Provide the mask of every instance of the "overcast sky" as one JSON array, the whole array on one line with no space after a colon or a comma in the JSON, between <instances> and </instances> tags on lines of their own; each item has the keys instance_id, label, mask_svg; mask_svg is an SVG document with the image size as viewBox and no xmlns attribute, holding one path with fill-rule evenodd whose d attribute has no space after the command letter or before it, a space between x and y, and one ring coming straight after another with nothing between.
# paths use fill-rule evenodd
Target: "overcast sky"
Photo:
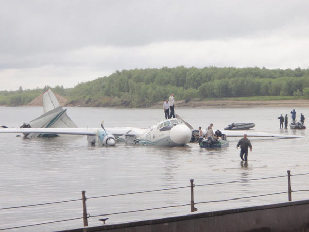
<instances>
[{"instance_id":1,"label":"overcast sky","mask_svg":"<svg viewBox=\"0 0 309 232\"><path fill-rule=\"evenodd\" d=\"M309 0L303 0L181 0L26 0L0 0L0 91L5 89L14 90L21 86L25 89L38 87L62 85L66 87L72 87L79 83L108 75L117 70L140 68L153 68L182 66L191 67L220 66L282 68L309 68Z\"/></svg>"}]
</instances>

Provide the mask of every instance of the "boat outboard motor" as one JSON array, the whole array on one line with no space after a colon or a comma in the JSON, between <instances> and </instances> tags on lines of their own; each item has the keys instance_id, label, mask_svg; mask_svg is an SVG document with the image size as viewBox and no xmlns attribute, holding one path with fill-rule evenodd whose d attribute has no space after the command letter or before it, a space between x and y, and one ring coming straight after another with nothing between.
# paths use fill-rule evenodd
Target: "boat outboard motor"
<instances>
[{"instance_id":1,"label":"boat outboard motor","mask_svg":"<svg viewBox=\"0 0 309 232\"><path fill-rule=\"evenodd\" d=\"M192 130L192 134L190 142L197 142L199 139L199 130Z\"/></svg>"},{"instance_id":2,"label":"boat outboard motor","mask_svg":"<svg viewBox=\"0 0 309 232\"><path fill-rule=\"evenodd\" d=\"M218 137L222 137L222 132L219 130L218 129L215 133L216 136Z\"/></svg>"}]
</instances>

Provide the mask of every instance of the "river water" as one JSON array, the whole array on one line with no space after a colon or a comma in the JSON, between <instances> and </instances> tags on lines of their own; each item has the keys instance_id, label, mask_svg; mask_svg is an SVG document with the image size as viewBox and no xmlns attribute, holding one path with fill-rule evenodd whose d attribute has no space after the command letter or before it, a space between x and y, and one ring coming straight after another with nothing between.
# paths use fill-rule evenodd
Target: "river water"
<instances>
[{"instance_id":1,"label":"river water","mask_svg":"<svg viewBox=\"0 0 309 232\"><path fill-rule=\"evenodd\" d=\"M252 198L244 198L248 196L287 191L287 177L255 181L251 179L287 174L288 168L293 174L309 172L309 155L308 136L306 131L279 130L278 115L291 112L289 108L253 108L195 109L176 109L179 114L196 128L200 126L205 127L214 122L214 129L220 129L233 122L256 122L255 131L301 135L305 138L284 140L274 139L252 139L253 152L249 153L249 161L246 165L240 161L239 152L236 148L237 139L230 139L230 146L224 149L214 150L201 149L197 144L190 144L185 147L170 148L148 147L119 144L115 147L88 147L86 137L72 136L44 139L23 139L12 134L0 134L0 208L81 198L81 191L85 189L87 197L184 186L188 186L192 177L197 184L203 184L236 180L238 183L199 187L195 187L195 202L235 198L243 199L225 202L196 205L198 212L283 202L287 201L287 194ZM190 188L166 191L87 200L88 213L92 216L116 212L190 203ZM103 119L106 127L121 126L147 127L163 119L163 111L158 109L122 109L100 108L76 108L68 108L68 115L81 127L98 127ZM80 201L67 203L5 210L0 209L0 229L4 228L79 217L83 215ZM108 215L107 224L189 214L190 206L125 214ZM33 119L42 113L42 107L0 107L0 124L15 127ZM9 231L50 231L82 227L82 219L65 222L12 230ZM309 189L308 181L309 176L292 176L292 190ZM309 192L293 193L293 200L309 199ZM309 117L309 108L296 108L297 112ZM101 225L97 218L89 218L89 226Z\"/></svg>"}]
</instances>

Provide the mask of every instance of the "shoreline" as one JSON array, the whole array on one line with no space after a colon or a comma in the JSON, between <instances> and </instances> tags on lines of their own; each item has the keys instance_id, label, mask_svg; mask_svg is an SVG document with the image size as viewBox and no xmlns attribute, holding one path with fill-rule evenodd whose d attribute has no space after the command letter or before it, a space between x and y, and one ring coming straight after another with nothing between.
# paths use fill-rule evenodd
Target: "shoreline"
<instances>
[{"instance_id":1,"label":"shoreline","mask_svg":"<svg viewBox=\"0 0 309 232\"><path fill-rule=\"evenodd\" d=\"M270 107L290 107L294 108L299 107L309 107L309 100L303 99L281 100L237 100L227 99L223 100L217 99L219 100L195 100L187 101L183 100L179 101L175 101L175 106L178 108L220 108L249 108ZM67 107L85 107L106 108L110 108L133 109L162 109L162 104L163 103L159 102L149 107L135 107L113 106L97 106L89 104L90 105L70 104L65 104L64 105L62 101L62 106ZM17 107L38 106L42 106L42 103L35 104L30 104L16 106L0 105L0 106L5 107Z\"/></svg>"},{"instance_id":2,"label":"shoreline","mask_svg":"<svg viewBox=\"0 0 309 232\"><path fill-rule=\"evenodd\" d=\"M309 107L309 100L301 99L296 100L243 100L209 100L195 101L197 100L187 102L183 101L177 101L175 102L175 106L179 108L206 108L204 107L213 108L247 108L270 107L294 107L292 108L299 107ZM160 107L162 106L157 104L149 108L162 108Z\"/></svg>"}]
</instances>

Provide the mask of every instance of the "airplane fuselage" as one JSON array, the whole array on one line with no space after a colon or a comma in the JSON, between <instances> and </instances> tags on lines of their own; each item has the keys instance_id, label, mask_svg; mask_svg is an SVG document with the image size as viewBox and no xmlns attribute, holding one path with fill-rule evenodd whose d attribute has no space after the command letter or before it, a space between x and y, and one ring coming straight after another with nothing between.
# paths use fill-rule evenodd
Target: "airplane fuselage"
<instances>
[{"instance_id":1,"label":"airplane fuselage","mask_svg":"<svg viewBox=\"0 0 309 232\"><path fill-rule=\"evenodd\" d=\"M147 145L166 146L183 146L189 142L191 138L192 133L190 129L183 123L176 119L169 119L161 122L153 126L147 130L141 135L136 137L135 142L137 144Z\"/></svg>"}]
</instances>

